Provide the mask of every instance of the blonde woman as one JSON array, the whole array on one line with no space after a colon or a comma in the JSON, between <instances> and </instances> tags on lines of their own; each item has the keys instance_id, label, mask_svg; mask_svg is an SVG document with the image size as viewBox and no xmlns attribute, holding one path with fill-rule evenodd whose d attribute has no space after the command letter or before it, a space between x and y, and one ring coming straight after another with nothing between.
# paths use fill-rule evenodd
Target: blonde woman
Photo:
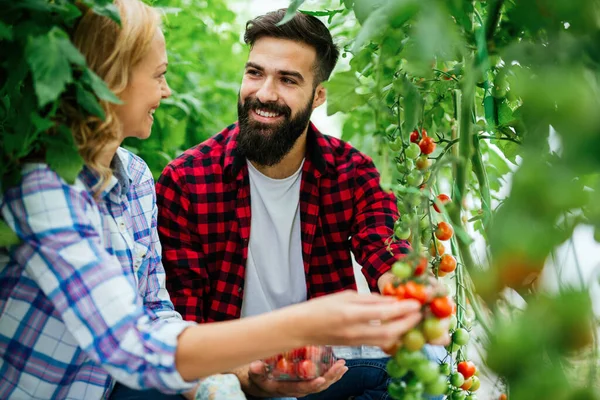
<instances>
[{"instance_id":1,"label":"blonde woman","mask_svg":"<svg viewBox=\"0 0 600 400\"><path fill-rule=\"evenodd\" d=\"M103 104L107 117L105 122L79 115L75 108L65 104L63 110L86 165L74 185L69 185L44 163L32 163L24 167L22 182L16 187L6 188L0 196L0 215L20 236L22 243L9 249L0 263L0 399L101 399L109 396L116 382L125 387L143 391L143 399L176 397L161 394L186 393L191 399L199 379L286 350L308 344L389 345L421 319L417 304L349 292L323 297L261 316L228 322L199 325L183 321L174 308L165 289L165 276L160 257L161 249L157 234L154 183L147 166L142 160L119 146L126 137L148 138L151 130L154 112L171 93L165 77L168 62L158 13L138 0L117 0L122 20L121 28L109 19L86 11L73 34L73 41L86 58L89 65L123 101L122 105ZM326 389L346 371L341 361L327 376L313 381Z\"/></svg>"}]
</instances>

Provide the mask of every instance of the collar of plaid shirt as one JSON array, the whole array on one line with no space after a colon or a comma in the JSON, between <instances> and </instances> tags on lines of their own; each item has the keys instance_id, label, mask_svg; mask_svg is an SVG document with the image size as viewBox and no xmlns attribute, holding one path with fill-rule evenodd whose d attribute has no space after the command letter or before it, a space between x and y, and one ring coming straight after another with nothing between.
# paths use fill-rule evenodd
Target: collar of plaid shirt
<instances>
[{"instance_id":1,"label":"collar of plaid shirt","mask_svg":"<svg viewBox=\"0 0 600 400\"><path fill-rule=\"evenodd\" d=\"M163 248L163 262L168 276L167 287L176 308L185 318L202 322L226 320L240 317L251 220L250 191L246 160L236 152L238 125L231 125L207 141L187 151L168 165L157 183L157 201L159 208L159 231ZM407 242L396 242L388 246L388 240L393 234L393 226L397 210L394 194L384 192L379 185L379 176L370 158L343 141L321 134L311 123L307 139L307 156L303 167L300 200L302 251L307 287L307 294L310 298L347 289L356 289L351 252L363 268L363 272L372 290L376 290L378 278L387 271L400 254L409 251Z\"/></svg>"}]
</instances>

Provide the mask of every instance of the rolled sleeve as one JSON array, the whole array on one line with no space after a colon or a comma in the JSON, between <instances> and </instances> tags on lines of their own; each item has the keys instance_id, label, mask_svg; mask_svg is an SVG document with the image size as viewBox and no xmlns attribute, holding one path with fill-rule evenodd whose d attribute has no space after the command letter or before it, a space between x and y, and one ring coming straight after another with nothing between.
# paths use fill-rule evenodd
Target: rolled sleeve
<instances>
[{"instance_id":1,"label":"rolled sleeve","mask_svg":"<svg viewBox=\"0 0 600 400\"><path fill-rule=\"evenodd\" d=\"M372 162L366 158L355 170L355 189L354 193L355 217L352 231L351 246L357 262L362 266L362 271L372 291L377 291L377 281L385 272L389 271L394 262L409 252L410 248L408 241L390 241L393 237L394 220L398 215L396 200L392 193L387 193L380 187L380 176Z\"/></svg>"}]
</instances>

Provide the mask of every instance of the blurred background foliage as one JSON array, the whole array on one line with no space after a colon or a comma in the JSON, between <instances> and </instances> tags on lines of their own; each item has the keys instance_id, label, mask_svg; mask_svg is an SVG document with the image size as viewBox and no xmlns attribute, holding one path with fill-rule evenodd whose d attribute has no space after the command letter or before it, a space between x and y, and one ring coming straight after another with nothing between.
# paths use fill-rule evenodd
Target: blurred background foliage
<instances>
[{"instance_id":1,"label":"blurred background foliage","mask_svg":"<svg viewBox=\"0 0 600 400\"><path fill-rule=\"evenodd\" d=\"M156 112L151 136L148 140L128 139L123 145L140 156L148 163L156 180L168 162L182 151L204 141L237 119L237 96L247 50L241 39L242 28L237 19L237 15L224 0L147 0L148 3L162 10L165 14L164 25L169 61L167 80L174 94L170 98L161 102L161 106Z\"/></svg>"}]
</instances>

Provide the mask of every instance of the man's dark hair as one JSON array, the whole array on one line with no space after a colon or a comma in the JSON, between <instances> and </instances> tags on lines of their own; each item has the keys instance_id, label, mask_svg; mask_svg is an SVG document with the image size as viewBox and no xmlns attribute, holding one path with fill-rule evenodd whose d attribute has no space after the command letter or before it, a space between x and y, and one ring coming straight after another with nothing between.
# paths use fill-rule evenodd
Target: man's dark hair
<instances>
[{"instance_id":1,"label":"man's dark hair","mask_svg":"<svg viewBox=\"0 0 600 400\"><path fill-rule=\"evenodd\" d=\"M339 56L339 49L333 42L331 35L327 27L317 18L303 13L297 12L291 20L280 26L276 25L285 17L286 9L279 10L270 12L247 22L244 37L245 43L252 47L257 40L264 37L269 37L285 39L304 43L309 45L316 50L315 79L314 86L329 79L330 74L335 66Z\"/></svg>"}]
</instances>

